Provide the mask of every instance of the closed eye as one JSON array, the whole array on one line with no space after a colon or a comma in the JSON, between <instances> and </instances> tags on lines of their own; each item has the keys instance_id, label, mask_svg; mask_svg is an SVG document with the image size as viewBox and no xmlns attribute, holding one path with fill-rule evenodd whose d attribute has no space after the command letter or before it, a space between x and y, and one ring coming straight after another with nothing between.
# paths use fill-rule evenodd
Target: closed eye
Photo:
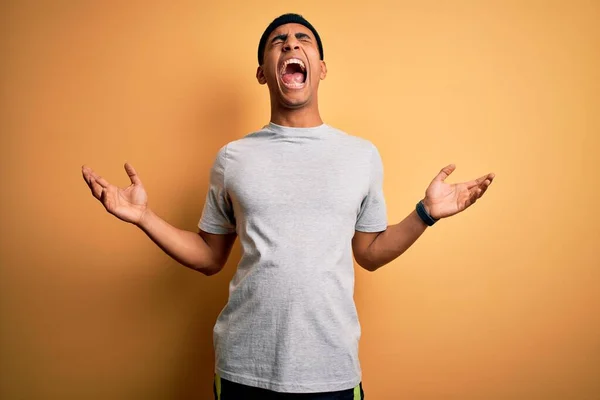
<instances>
[{"instance_id":1,"label":"closed eye","mask_svg":"<svg viewBox=\"0 0 600 400\"><path fill-rule=\"evenodd\" d=\"M307 42L309 42L311 41L311 37L308 35L304 33L296 33L295 35L296 39Z\"/></svg>"},{"instance_id":2,"label":"closed eye","mask_svg":"<svg viewBox=\"0 0 600 400\"><path fill-rule=\"evenodd\" d=\"M283 35L278 35L273 38L271 42L273 44L278 44L282 43L286 40L287 40L288 35L286 34L281 34Z\"/></svg>"},{"instance_id":3,"label":"closed eye","mask_svg":"<svg viewBox=\"0 0 600 400\"><path fill-rule=\"evenodd\" d=\"M273 45L280 44L284 42L288 39L288 35L286 34L282 34L274 37L271 42ZM295 34L296 39L304 42L309 43L313 40L312 39L308 34L299 32Z\"/></svg>"}]
</instances>

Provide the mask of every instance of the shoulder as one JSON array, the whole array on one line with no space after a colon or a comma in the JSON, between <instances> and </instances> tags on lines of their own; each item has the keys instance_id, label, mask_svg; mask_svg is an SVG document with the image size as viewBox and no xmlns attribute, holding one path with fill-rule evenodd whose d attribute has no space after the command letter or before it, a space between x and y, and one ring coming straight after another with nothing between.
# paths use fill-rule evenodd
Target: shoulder
<instances>
[{"instance_id":1,"label":"shoulder","mask_svg":"<svg viewBox=\"0 0 600 400\"><path fill-rule=\"evenodd\" d=\"M259 139L265 136L266 130L262 129L247 133L243 136L237 139L230 140L221 146L217 152L217 159L225 159L229 153L233 150L233 151L252 143L256 142L256 139Z\"/></svg>"},{"instance_id":2,"label":"shoulder","mask_svg":"<svg viewBox=\"0 0 600 400\"><path fill-rule=\"evenodd\" d=\"M216 154L215 159L214 161L215 165L222 166L226 163L228 149L231 143L226 143L220 147Z\"/></svg>"},{"instance_id":3,"label":"shoulder","mask_svg":"<svg viewBox=\"0 0 600 400\"><path fill-rule=\"evenodd\" d=\"M219 150L219 153L223 153L224 156L228 154L230 155L235 152L239 150L243 149L249 146L253 146L258 145L263 142L267 139L273 135L270 132L264 128L262 128L257 130L248 132L243 136L228 142Z\"/></svg>"},{"instance_id":4,"label":"shoulder","mask_svg":"<svg viewBox=\"0 0 600 400\"><path fill-rule=\"evenodd\" d=\"M343 141L345 146L346 145L349 147L354 148L369 156L375 155L379 154L377 147L372 141L366 138L353 133L329 126L329 128L336 137Z\"/></svg>"}]
</instances>

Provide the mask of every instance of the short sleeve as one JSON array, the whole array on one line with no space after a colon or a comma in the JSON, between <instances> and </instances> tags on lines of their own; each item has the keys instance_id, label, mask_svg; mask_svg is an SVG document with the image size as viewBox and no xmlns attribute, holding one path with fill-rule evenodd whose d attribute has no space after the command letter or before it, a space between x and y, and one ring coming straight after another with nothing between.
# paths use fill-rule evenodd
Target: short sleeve
<instances>
[{"instance_id":1,"label":"short sleeve","mask_svg":"<svg viewBox=\"0 0 600 400\"><path fill-rule=\"evenodd\" d=\"M198 226L203 231L214 234L226 234L235 232L236 228L233 210L232 203L226 188L226 179L227 146L223 146L219 151L210 172L210 177L209 186L202 214Z\"/></svg>"},{"instance_id":2,"label":"short sleeve","mask_svg":"<svg viewBox=\"0 0 600 400\"><path fill-rule=\"evenodd\" d=\"M368 191L362 201L355 228L357 231L366 232L379 232L387 230L387 213L383 190L383 165L380 154L377 148L373 144L371 155L368 187Z\"/></svg>"}]
</instances>

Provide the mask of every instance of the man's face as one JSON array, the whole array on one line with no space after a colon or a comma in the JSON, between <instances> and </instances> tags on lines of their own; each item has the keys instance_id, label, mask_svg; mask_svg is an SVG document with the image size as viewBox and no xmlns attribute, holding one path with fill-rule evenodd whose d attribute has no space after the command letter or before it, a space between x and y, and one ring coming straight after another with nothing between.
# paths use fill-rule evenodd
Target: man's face
<instances>
[{"instance_id":1,"label":"man's face","mask_svg":"<svg viewBox=\"0 0 600 400\"><path fill-rule=\"evenodd\" d=\"M258 67L257 76L259 83L268 85L272 101L278 101L286 108L300 108L310 103L317 92L320 79L326 78L326 67L324 62L320 60L320 55L317 42L311 31L303 25L294 23L280 26L272 32L266 42L263 65Z\"/></svg>"}]
</instances>

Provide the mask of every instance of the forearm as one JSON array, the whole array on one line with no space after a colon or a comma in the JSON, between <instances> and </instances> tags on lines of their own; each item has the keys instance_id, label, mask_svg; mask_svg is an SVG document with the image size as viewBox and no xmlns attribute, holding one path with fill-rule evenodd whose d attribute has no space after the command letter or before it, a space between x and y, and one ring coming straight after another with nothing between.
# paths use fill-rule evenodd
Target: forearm
<instances>
[{"instance_id":1,"label":"forearm","mask_svg":"<svg viewBox=\"0 0 600 400\"><path fill-rule=\"evenodd\" d=\"M373 271L394 260L402 254L425 232L427 226L420 218L414 209L407 217L397 224L389 226L386 230L378 235L369 246L365 257L368 263L368 269Z\"/></svg>"},{"instance_id":2,"label":"forearm","mask_svg":"<svg viewBox=\"0 0 600 400\"><path fill-rule=\"evenodd\" d=\"M162 249L168 255L181 264L185 266L201 272L206 275L211 275L217 272L220 268L214 257L211 249L201 236L197 233L179 229L171 225L148 209L137 226L144 231L150 239Z\"/></svg>"}]
</instances>

